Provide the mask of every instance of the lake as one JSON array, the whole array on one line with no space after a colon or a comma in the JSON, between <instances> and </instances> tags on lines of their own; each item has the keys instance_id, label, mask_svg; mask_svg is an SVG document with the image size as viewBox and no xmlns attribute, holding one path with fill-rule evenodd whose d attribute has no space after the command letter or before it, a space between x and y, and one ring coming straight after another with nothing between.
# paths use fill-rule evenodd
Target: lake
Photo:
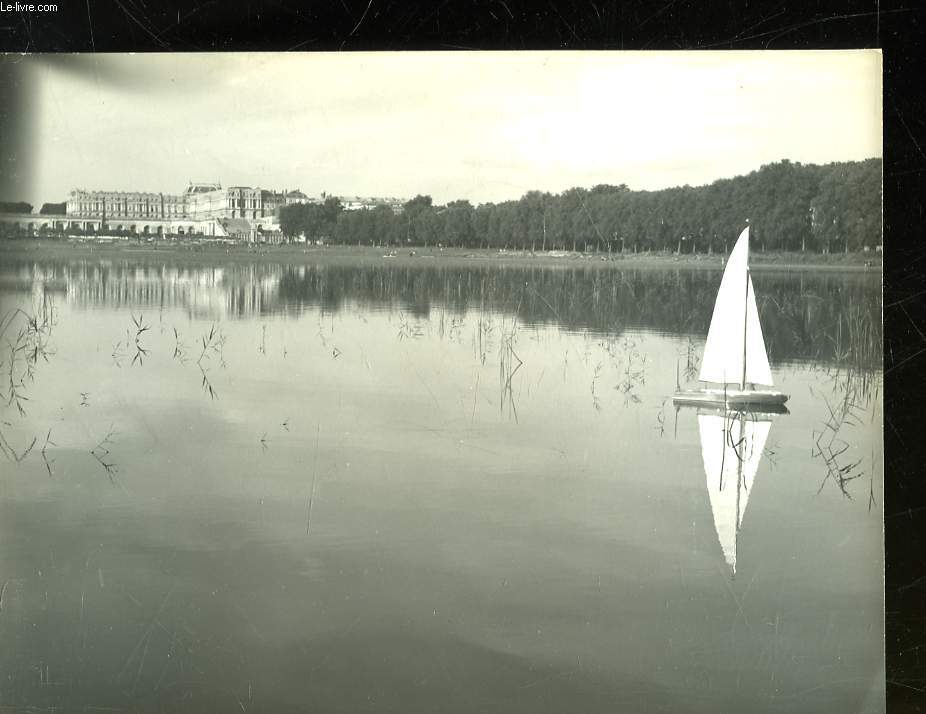
<instances>
[{"instance_id":1,"label":"lake","mask_svg":"<svg viewBox=\"0 0 926 714\"><path fill-rule=\"evenodd\" d=\"M709 463L716 424L694 410L673 408L675 385L694 382L721 272L714 270L439 265L440 260L336 265L202 262L158 258L9 260L0 268L3 326L3 463L0 496L0 710L323 712L878 712L884 710L881 329L880 273L754 271L753 278L776 388L790 394L789 414L742 416L748 428L761 428L746 486L716 484Z\"/></svg>"}]
</instances>

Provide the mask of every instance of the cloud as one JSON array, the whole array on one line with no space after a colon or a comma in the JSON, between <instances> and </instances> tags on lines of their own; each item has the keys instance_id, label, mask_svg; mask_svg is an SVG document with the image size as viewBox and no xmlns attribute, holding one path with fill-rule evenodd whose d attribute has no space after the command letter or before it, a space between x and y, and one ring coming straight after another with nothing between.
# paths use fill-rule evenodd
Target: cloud
<instances>
[{"instance_id":1,"label":"cloud","mask_svg":"<svg viewBox=\"0 0 926 714\"><path fill-rule=\"evenodd\" d=\"M880 54L868 52L719 53L422 53L133 55L29 57L39 90L36 117L36 201L59 200L74 186L179 192L188 180L221 180L227 184L301 187L309 193L413 195L428 192L441 202L462 196L478 202L516 197L530 188L563 188L600 182L624 182L636 188L656 188L683 182L704 183L782 158L812 163L880 156Z\"/></svg>"}]
</instances>

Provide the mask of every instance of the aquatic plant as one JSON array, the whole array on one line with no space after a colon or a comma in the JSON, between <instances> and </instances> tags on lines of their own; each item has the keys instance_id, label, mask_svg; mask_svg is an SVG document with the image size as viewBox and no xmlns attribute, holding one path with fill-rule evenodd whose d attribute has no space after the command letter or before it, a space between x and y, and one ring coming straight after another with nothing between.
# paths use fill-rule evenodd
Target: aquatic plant
<instances>
[{"instance_id":1,"label":"aquatic plant","mask_svg":"<svg viewBox=\"0 0 926 714\"><path fill-rule=\"evenodd\" d=\"M188 359L186 355L188 347L182 342L180 335L176 327L172 327L175 343L172 358L179 361L180 363L185 365L188 361Z\"/></svg>"},{"instance_id":2,"label":"aquatic plant","mask_svg":"<svg viewBox=\"0 0 926 714\"><path fill-rule=\"evenodd\" d=\"M0 431L0 449L8 459L18 463L24 460L31 452L37 441L37 437L33 437L29 445L20 453L19 453L10 445L1 429Z\"/></svg>"},{"instance_id":3,"label":"aquatic plant","mask_svg":"<svg viewBox=\"0 0 926 714\"><path fill-rule=\"evenodd\" d=\"M118 473L118 467L109 457L111 453L110 447L114 445L113 437L116 433L112 425L107 433L89 452L100 465L104 469L113 485L116 485L115 474Z\"/></svg>"},{"instance_id":4,"label":"aquatic plant","mask_svg":"<svg viewBox=\"0 0 926 714\"><path fill-rule=\"evenodd\" d=\"M134 315L130 315L135 328L134 342L135 354L132 359L133 366L137 363L141 366L145 357L148 355L149 350L141 345L141 341L143 334L150 329L150 325L144 324L142 314L137 319Z\"/></svg>"},{"instance_id":5,"label":"aquatic plant","mask_svg":"<svg viewBox=\"0 0 926 714\"><path fill-rule=\"evenodd\" d=\"M200 372L202 390L210 396L213 400L218 398L218 394L208 376L209 364L213 356L218 359L221 367L225 368L226 364L224 358L224 348L226 341L226 337L220 328L213 322L208 333L201 336L200 341L202 346L201 351L196 361L196 365Z\"/></svg>"},{"instance_id":6,"label":"aquatic plant","mask_svg":"<svg viewBox=\"0 0 926 714\"><path fill-rule=\"evenodd\" d=\"M639 403L641 399L637 391L639 387L645 384L645 373L646 355L640 352L636 347L636 343L626 337L623 342L621 351L623 358L622 368L620 368L620 380L614 388L624 396L624 405L626 406L630 403Z\"/></svg>"},{"instance_id":7,"label":"aquatic plant","mask_svg":"<svg viewBox=\"0 0 926 714\"><path fill-rule=\"evenodd\" d=\"M814 445L811 457L822 460L825 468L825 475L816 493L821 492L827 482L833 481L848 500L853 498L848 486L866 473L861 468L863 457L848 461L843 457L851 448L851 444L839 435L846 425L860 425L861 406L854 398L854 392L847 390L843 395L842 400L834 405L823 395L819 395L828 412L828 416L821 429L813 431ZM873 502L873 482L870 487Z\"/></svg>"},{"instance_id":8,"label":"aquatic plant","mask_svg":"<svg viewBox=\"0 0 926 714\"><path fill-rule=\"evenodd\" d=\"M517 337L517 318L515 318L507 331L503 331L499 351L500 411L503 415L507 405L510 418L514 418L515 422L519 420L513 392L513 379L524 364L513 347Z\"/></svg>"},{"instance_id":9,"label":"aquatic plant","mask_svg":"<svg viewBox=\"0 0 926 714\"><path fill-rule=\"evenodd\" d=\"M31 314L18 307L5 313L0 320L0 338L6 338L7 349L0 358L0 369L4 372L5 396L0 391L0 396L7 406L14 406L21 417L26 415L24 403L29 401L27 394L27 383L34 382L36 370L40 362L49 362L49 356L55 354L50 342L52 332L57 320L55 306L45 294L38 309L34 308Z\"/></svg>"},{"instance_id":10,"label":"aquatic plant","mask_svg":"<svg viewBox=\"0 0 926 714\"><path fill-rule=\"evenodd\" d=\"M653 428L658 431L661 438L664 434L665 428L665 406L668 400L665 398L661 401L659 410L656 417L657 424Z\"/></svg>"},{"instance_id":11,"label":"aquatic plant","mask_svg":"<svg viewBox=\"0 0 926 714\"><path fill-rule=\"evenodd\" d=\"M603 364L600 362L595 366L590 388L593 401L593 405L596 411L601 411L601 405L596 390Z\"/></svg>"},{"instance_id":12,"label":"aquatic plant","mask_svg":"<svg viewBox=\"0 0 926 714\"><path fill-rule=\"evenodd\" d=\"M47 448L49 445L54 446L58 445L50 439L52 429L49 429L43 446L40 452L42 456L44 464L48 473L49 477L53 477L53 472L51 466L57 459L52 459L49 461L47 454Z\"/></svg>"},{"instance_id":13,"label":"aquatic plant","mask_svg":"<svg viewBox=\"0 0 926 714\"><path fill-rule=\"evenodd\" d=\"M424 331L421 327L419 322L412 323L405 314L400 316L400 324L398 334L399 341L406 339L417 339L424 335Z\"/></svg>"}]
</instances>

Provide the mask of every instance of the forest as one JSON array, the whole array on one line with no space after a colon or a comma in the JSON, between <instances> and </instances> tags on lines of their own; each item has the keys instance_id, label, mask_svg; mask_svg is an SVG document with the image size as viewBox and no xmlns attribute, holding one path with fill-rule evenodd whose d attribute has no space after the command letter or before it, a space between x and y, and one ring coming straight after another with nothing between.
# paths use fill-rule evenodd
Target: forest
<instances>
[{"instance_id":1,"label":"forest","mask_svg":"<svg viewBox=\"0 0 926 714\"><path fill-rule=\"evenodd\" d=\"M281 208L280 219L283 235L339 244L476 248L543 251L651 252L703 253L726 252L748 220L753 250L766 251L857 252L882 246L882 159L814 165L781 160L745 175L716 181L706 186L682 186L653 191L632 190L624 183L571 188L557 194L531 190L518 200L474 205L463 199L436 206L429 195L418 195L404 204L404 210L397 214L384 205L371 210L345 211L333 196L321 204L294 205Z\"/></svg>"}]
</instances>

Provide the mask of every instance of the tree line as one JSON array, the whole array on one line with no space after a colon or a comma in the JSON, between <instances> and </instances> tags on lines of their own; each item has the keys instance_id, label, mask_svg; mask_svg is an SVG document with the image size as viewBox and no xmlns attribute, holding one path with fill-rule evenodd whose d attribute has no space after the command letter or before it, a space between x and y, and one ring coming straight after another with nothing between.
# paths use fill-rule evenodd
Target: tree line
<instances>
[{"instance_id":1,"label":"tree line","mask_svg":"<svg viewBox=\"0 0 926 714\"><path fill-rule=\"evenodd\" d=\"M435 246L524 250L594 250L602 252L671 251L682 253L726 252L748 219L754 249L773 251L857 252L882 245L881 207L882 159L870 160L813 165L785 160L763 166L748 174L697 187L685 186L652 191L636 191L623 184L569 189L559 194L531 190L519 199L475 206L465 199L435 206L430 196L420 195L406 202L398 215L384 205L371 210L346 211L333 196L323 203L284 206L279 214L283 235L342 244L393 246Z\"/></svg>"},{"instance_id":2,"label":"tree line","mask_svg":"<svg viewBox=\"0 0 926 714\"><path fill-rule=\"evenodd\" d=\"M33 205L27 202L17 201L19 202L0 202L0 213L7 214L31 214L34 209ZM44 203L39 211L40 215L66 215L66 202L60 203Z\"/></svg>"}]
</instances>

